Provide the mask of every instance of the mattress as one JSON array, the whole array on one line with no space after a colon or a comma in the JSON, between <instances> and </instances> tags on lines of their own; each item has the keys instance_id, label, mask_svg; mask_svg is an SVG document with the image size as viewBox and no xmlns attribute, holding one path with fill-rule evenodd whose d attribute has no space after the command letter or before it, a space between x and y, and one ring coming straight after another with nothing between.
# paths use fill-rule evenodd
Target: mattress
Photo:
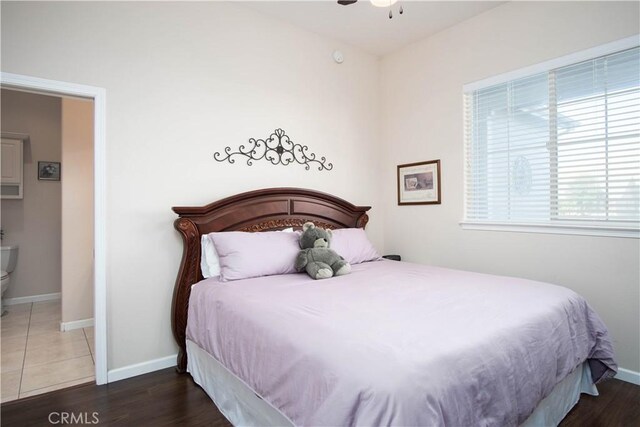
<instances>
[{"instance_id":1,"label":"mattress","mask_svg":"<svg viewBox=\"0 0 640 427\"><path fill-rule=\"evenodd\" d=\"M539 282L388 261L355 265L350 275L316 282L301 273L222 283L210 278L192 286L186 337L205 351L295 425L520 425L528 419L540 402L585 361L596 367L594 380L615 375L616 366L606 327L582 297L565 288Z\"/></svg>"}]
</instances>

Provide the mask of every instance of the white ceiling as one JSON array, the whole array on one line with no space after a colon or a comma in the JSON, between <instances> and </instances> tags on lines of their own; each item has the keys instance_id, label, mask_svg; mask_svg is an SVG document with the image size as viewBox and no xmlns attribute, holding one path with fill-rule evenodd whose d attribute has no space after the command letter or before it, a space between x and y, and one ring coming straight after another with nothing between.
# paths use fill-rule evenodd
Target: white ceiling
<instances>
[{"instance_id":1,"label":"white ceiling","mask_svg":"<svg viewBox=\"0 0 640 427\"><path fill-rule=\"evenodd\" d=\"M377 55L384 55L399 49L413 42L417 41L499 5L505 1L413 1L401 0L392 7L393 19L388 18L389 8L374 7L369 0L360 0L355 4L343 6L332 0L301 0L297 1L249 1L238 4L282 20L316 33L337 39ZM405 12L400 16L398 9L401 3Z\"/></svg>"}]
</instances>

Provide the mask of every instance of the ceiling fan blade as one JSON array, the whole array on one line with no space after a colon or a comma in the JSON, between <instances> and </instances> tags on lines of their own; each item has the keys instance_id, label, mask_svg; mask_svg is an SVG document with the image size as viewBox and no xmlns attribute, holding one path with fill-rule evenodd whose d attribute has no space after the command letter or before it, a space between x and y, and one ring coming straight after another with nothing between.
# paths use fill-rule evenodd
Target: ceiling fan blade
<instances>
[{"instance_id":1,"label":"ceiling fan blade","mask_svg":"<svg viewBox=\"0 0 640 427\"><path fill-rule=\"evenodd\" d=\"M356 3L359 0L338 0L337 3L344 6Z\"/></svg>"}]
</instances>

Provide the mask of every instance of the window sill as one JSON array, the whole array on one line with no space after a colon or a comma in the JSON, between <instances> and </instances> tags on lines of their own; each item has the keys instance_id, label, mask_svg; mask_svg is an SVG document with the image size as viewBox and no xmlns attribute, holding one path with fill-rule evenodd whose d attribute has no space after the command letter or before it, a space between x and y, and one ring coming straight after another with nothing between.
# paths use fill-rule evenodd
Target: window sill
<instances>
[{"instance_id":1,"label":"window sill","mask_svg":"<svg viewBox=\"0 0 640 427\"><path fill-rule=\"evenodd\" d=\"M636 228L581 224L544 224L510 223L486 222L479 222L461 221L459 224L464 230L496 231L517 232L532 233L578 235L607 237L628 238L640 239L640 229Z\"/></svg>"}]
</instances>

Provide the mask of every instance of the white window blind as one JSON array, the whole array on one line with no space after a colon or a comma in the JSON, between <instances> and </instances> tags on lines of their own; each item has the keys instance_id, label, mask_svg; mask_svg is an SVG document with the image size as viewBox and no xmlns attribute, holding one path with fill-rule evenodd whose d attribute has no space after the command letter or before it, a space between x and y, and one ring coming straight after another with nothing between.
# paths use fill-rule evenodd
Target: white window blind
<instances>
[{"instance_id":1,"label":"white window blind","mask_svg":"<svg viewBox=\"0 0 640 427\"><path fill-rule=\"evenodd\" d=\"M615 53L471 91L465 94L466 207L465 222L546 225L577 225L637 230L640 222L640 48L636 47Z\"/></svg>"}]
</instances>

